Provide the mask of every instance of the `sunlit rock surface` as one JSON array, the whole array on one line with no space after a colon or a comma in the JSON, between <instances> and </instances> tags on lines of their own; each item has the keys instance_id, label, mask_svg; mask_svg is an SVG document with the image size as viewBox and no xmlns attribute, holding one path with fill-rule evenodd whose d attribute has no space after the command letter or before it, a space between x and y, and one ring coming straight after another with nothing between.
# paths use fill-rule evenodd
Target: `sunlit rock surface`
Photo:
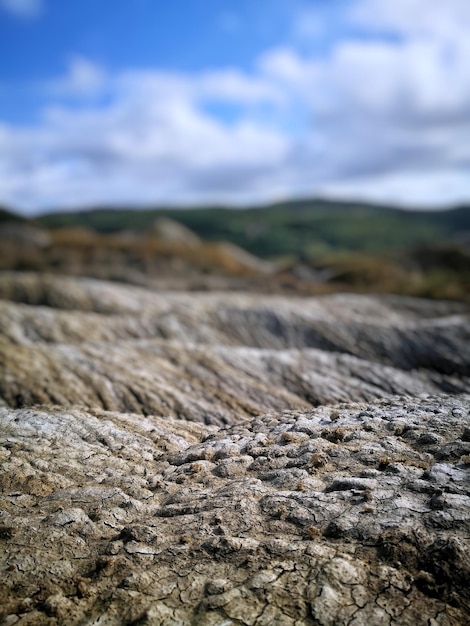
<instances>
[{"instance_id":1,"label":"sunlit rock surface","mask_svg":"<svg viewBox=\"0 0 470 626\"><path fill-rule=\"evenodd\" d=\"M470 605L470 395L469 313L465 305L389 297L338 295L307 299L219 293L200 294L154 293L143 289L92 280L8 273L0 274L0 474L0 624L51 625L192 624L225 625L457 625L469 623Z\"/></svg>"},{"instance_id":2,"label":"sunlit rock surface","mask_svg":"<svg viewBox=\"0 0 470 626\"><path fill-rule=\"evenodd\" d=\"M271 414L222 429L164 418L76 409L2 409L2 490L1 565L3 581L0 602L5 615L21 615L21 624L434 624L465 624L469 606L469 576L470 432L468 428L470 397L401 398Z\"/></svg>"},{"instance_id":3,"label":"sunlit rock surface","mask_svg":"<svg viewBox=\"0 0 470 626\"><path fill-rule=\"evenodd\" d=\"M4 373L0 380L0 394L8 406L17 407L39 404L54 404L162 415L221 425L269 411L314 406L328 402L371 399L389 395L445 392L458 393L470 388L470 330L468 308L455 303L434 303L404 298L340 295L306 298L217 293L154 293L138 288L91 280L16 274L0 275L0 295L9 300L0 301L0 366Z\"/></svg>"}]
</instances>

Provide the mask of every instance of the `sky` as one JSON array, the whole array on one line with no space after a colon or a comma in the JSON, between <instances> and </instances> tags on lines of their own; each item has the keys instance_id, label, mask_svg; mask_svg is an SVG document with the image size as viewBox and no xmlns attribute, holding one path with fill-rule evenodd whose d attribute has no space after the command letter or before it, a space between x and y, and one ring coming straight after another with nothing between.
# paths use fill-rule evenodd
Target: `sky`
<instances>
[{"instance_id":1,"label":"sky","mask_svg":"<svg viewBox=\"0 0 470 626\"><path fill-rule=\"evenodd\" d=\"M470 201L470 0L209 0L13 0L0 0L0 203L29 215L47 211L108 205L119 206L227 204L241 206L311 196L361 200L417 208L449 206Z\"/></svg>"}]
</instances>

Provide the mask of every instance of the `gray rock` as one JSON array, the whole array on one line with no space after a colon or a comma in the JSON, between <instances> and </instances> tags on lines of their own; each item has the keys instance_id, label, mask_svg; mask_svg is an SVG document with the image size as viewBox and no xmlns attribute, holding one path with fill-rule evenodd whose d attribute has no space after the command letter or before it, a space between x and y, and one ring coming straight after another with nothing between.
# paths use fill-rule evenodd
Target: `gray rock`
<instances>
[{"instance_id":1,"label":"gray rock","mask_svg":"<svg viewBox=\"0 0 470 626\"><path fill-rule=\"evenodd\" d=\"M87 279L0 273L0 441L0 623L31 626L148 624L158 626L188 624L269 626L395 624L415 626L455 626L469 623L470 450L469 339L468 310L464 305L404 298L342 295L300 299L231 293L160 293Z\"/></svg>"},{"instance_id":2,"label":"gray rock","mask_svg":"<svg viewBox=\"0 0 470 626\"><path fill-rule=\"evenodd\" d=\"M399 624L465 624L468 613L470 467L454 459L444 462L413 443L428 432L425 417L438 405L446 410L433 418L441 434L443 447L453 443L466 426L470 397L418 397L410 408L398 397L361 405L370 417L358 419L357 404L282 412L220 429L157 417L73 409L0 409L2 479L1 524L11 532L1 532L0 570L4 573L0 602L5 616L20 615L24 624L98 623L123 624L140 619L149 624L198 623L307 624L313 619L322 624L372 623ZM309 441L327 452L341 450L341 455L327 455L325 462L288 467L287 461L306 454L306 441L283 441L282 433L295 433L299 425L309 422ZM360 437L333 442L323 438L324 419L336 411L335 427L347 429L353 424ZM284 469L267 472L254 462L260 441L266 457L281 460ZM389 425L404 420L415 428L413 440L390 432ZM363 454L366 445L379 446L389 461L377 458L375 468ZM387 471L391 463L402 468L398 474ZM367 429L367 419L374 419L375 429Z\"/></svg>"},{"instance_id":3,"label":"gray rock","mask_svg":"<svg viewBox=\"0 0 470 626\"><path fill-rule=\"evenodd\" d=\"M0 273L0 295L27 303L0 301L0 368L6 374L0 378L0 404L16 407L48 404L162 415L223 426L255 415L334 402L364 401L396 394L411 396L442 391L462 392L470 387L468 321L464 314L442 317L446 311L434 304L437 318L417 321L406 298L401 309L397 298L391 308L386 299L354 295L301 299L235 294L156 294L138 288L89 280L27 274ZM373 429L373 419L358 410L358 420L366 420ZM458 305L448 304L449 313ZM309 427L302 423L298 433Z\"/></svg>"}]
</instances>

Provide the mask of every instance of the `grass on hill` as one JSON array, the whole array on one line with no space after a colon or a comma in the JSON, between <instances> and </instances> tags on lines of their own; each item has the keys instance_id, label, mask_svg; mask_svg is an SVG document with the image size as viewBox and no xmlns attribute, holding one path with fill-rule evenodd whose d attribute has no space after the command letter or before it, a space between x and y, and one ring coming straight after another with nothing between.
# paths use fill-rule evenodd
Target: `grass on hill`
<instances>
[{"instance_id":1,"label":"grass on hill","mask_svg":"<svg viewBox=\"0 0 470 626\"><path fill-rule=\"evenodd\" d=\"M83 226L102 233L109 233L123 230L148 231L155 219L162 216L173 218L188 227L205 241L230 241L261 257L272 258L293 255L298 258L310 258L334 251L390 252L452 239L459 234L470 230L470 208L464 207L446 211L411 211L366 205L311 200L277 204L259 208L245 209L230 209L222 207L190 209L98 209L68 213L53 213L37 218L40 224L49 228Z\"/></svg>"}]
</instances>

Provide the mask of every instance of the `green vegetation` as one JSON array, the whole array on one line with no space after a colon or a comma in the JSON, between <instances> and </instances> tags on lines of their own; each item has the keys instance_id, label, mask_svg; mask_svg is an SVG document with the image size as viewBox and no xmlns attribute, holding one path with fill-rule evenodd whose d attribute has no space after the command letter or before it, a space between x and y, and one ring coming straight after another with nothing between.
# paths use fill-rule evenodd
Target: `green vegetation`
<instances>
[{"instance_id":1,"label":"green vegetation","mask_svg":"<svg viewBox=\"0 0 470 626\"><path fill-rule=\"evenodd\" d=\"M0 224L10 222L21 222L25 220L20 216L0 206Z\"/></svg>"},{"instance_id":2,"label":"green vegetation","mask_svg":"<svg viewBox=\"0 0 470 626\"><path fill-rule=\"evenodd\" d=\"M194 209L102 209L45 215L35 220L23 220L25 225L49 228L44 242L34 228L22 229L21 223L11 226L13 219L22 220L7 210L0 210L0 220L11 224L5 229L0 223L0 237L3 231L0 269L55 271L144 284L157 278L191 288L248 289L305 294L338 291L393 293L443 299L470 300L470 207L441 211L415 212L376 206L311 200L286 203L251 209L206 208ZM203 241L196 245L164 239L154 221L162 217L169 217L189 227ZM234 243L258 256L277 261L267 265L243 255L235 248L219 243L224 241ZM224 276L223 280L211 280L213 276Z\"/></svg>"},{"instance_id":3,"label":"green vegetation","mask_svg":"<svg viewBox=\"0 0 470 626\"><path fill-rule=\"evenodd\" d=\"M387 253L451 240L461 233L470 231L470 207L464 207L446 211L409 211L392 208L317 200L306 200L276 204L260 208L242 209L230 209L221 207L192 209L104 209L44 215L36 221L47 228L83 226L105 234L125 230L148 231L157 217L170 217L184 224L206 241L230 241L261 257L272 258L291 255L297 258L312 258L323 256L326 252L353 251L372 253Z\"/></svg>"}]
</instances>

